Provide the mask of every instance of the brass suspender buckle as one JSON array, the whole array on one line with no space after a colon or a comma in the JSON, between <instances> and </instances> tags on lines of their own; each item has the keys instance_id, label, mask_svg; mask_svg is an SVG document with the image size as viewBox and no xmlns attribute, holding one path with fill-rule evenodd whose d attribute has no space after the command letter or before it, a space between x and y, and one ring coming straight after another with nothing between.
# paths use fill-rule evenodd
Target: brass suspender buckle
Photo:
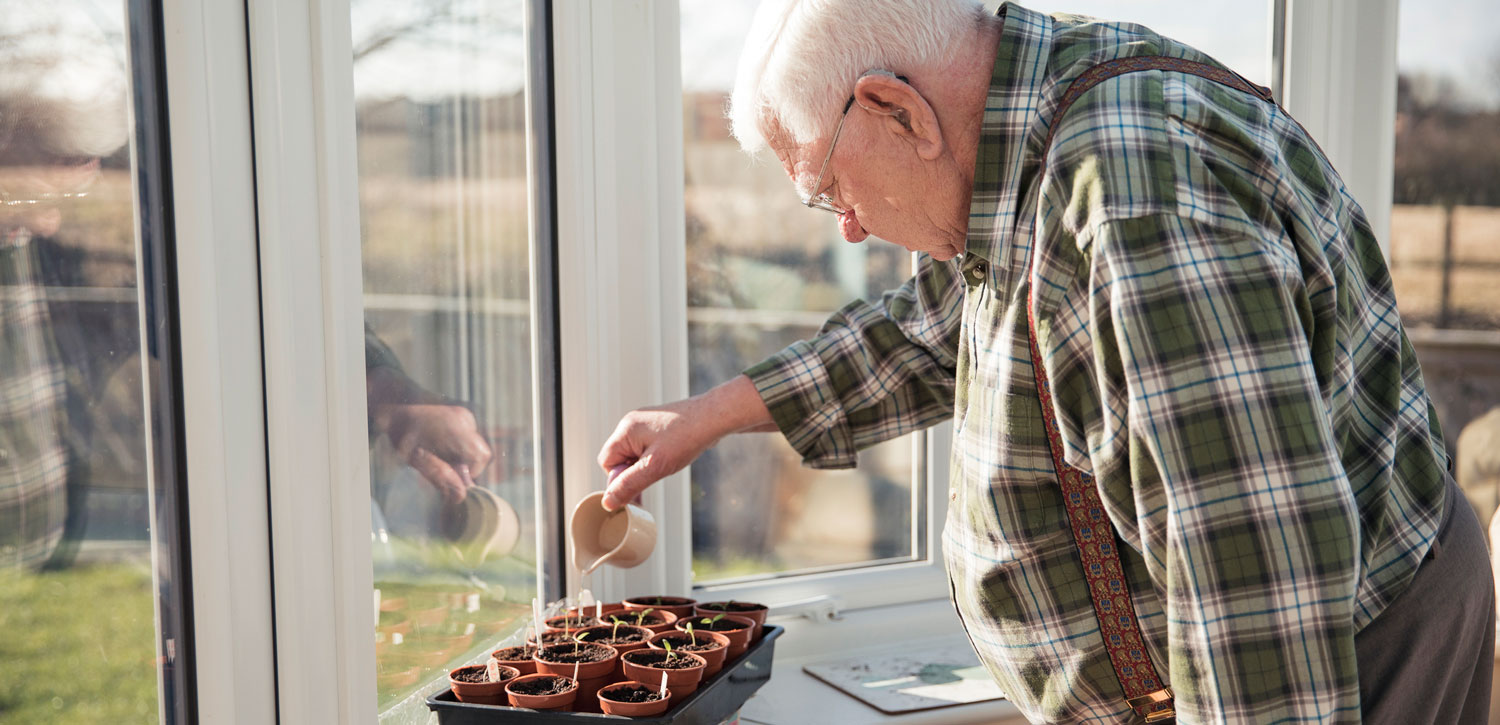
<instances>
[{"instance_id":1,"label":"brass suspender buckle","mask_svg":"<svg viewBox=\"0 0 1500 725\"><path fill-rule=\"evenodd\" d=\"M1141 708L1163 703L1170 703L1173 697L1170 688L1165 688L1138 697L1127 698L1126 703L1134 710L1138 712ZM1175 710L1169 707L1161 710L1150 712L1143 716L1137 715L1133 722L1152 724L1170 723L1175 722Z\"/></svg>"}]
</instances>

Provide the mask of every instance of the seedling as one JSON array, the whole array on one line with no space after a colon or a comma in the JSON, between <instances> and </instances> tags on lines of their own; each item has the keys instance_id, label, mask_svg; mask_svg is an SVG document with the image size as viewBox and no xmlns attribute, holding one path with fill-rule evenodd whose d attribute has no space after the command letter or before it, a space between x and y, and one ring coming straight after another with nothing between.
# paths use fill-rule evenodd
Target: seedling
<instances>
[{"instance_id":1,"label":"seedling","mask_svg":"<svg viewBox=\"0 0 1500 725\"><path fill-rule=\"evenodd\" d=\"M649 614L655 610L652 608L647 608L636 613L637 626L643 626L644 617Z\"/></svg>"},{"instance_id":2,"label":"seedling","mask_svg":"<svg viewBox=\"0 0 1500 725\"><path fill-rule=\"evenodd\" d=\"M663 639L662 642L664 648L667 654L667 662L675 661L678 656L674 651L670 641Z\"/></svg>"},{"instance_id":3,"label":"seedling","mask_svg":"<svg viewBox=\"0 0 1500 725\"><path fill-rule=\"evenodd\" d=\"M694 647L696 647L696 638L694 630L693 624L690 620L685 626L685 630L690 636L691 642Z\"/></svg>"},{"instance_id":4,"label":"seedling","mask_svg":"<svg viewBox=\"0 0 1500 725\"><path fill-rule=\"evenodd\" d=\"M705 617L701 620L702 624L711 626L710 628L720 620L725 617L725 613L721 613L710 619Z\"/></svg>"},{"instance_id":5,"label":"seedling","mask_svg":"<svg viewBox=\"0 0 1500 725\"><path fill-rule=\"evenodd\" d=\"M581 643L591 634L587 632L579 632L572 637L575 644L574 654L577 655L579 652Z\"/></svg>"},{"instance_id":6,"label":"seedling","mask_svg":"<svg viewBox=\"0 0 1500 725\"><path fill-rule=\"evenodd\" d=\"M611 634L611 640L615 640L617 637L617 631L619 626L625 623L615 615L611 615L611 619L613 623Z\"/></svg>"}]
</instances>

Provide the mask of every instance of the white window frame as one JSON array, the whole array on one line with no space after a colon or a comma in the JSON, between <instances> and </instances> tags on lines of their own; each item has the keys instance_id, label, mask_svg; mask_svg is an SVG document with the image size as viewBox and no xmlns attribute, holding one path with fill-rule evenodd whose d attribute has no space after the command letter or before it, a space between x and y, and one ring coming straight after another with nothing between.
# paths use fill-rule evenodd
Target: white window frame
<instances>
[{"instance_id":1,"label":"white window frame","mask_svg":"<svg viewBox=\"0 0 1500 725\"><path fill-rule=\"evenodd\" d=\"M565 501L605 487L594 456L621 416L629 410L686 397L688 389L681 66L678 5L676 0L595 0L553 4L559 197L558 223L563 271L561 278L563 340ZM696 591L696 597L750 599L776 606L829 595L841 609L857 609L920 601L946 602L948 595L939 542L947 501L947 453L940 436L924 436L916 460L927 478L927 559L695 588L691 571L691 511L686 471L670 477L647 492L643 503L656 514L660 534L656 553L642 567L626 572L609 570L584 578L570 566L569 592L584 586L609 600L636 594Z\"/></svg>"},{"instance_id":2,"label":"white window frame","mask_svg":"<svg viewBox=\"0 0 1500 725\"><path fill-rule=\"evenodd\" d=\"M1367 216L1384 253L1390 254L1389 230L1393 188L1399 0L1277 0L1286 4L1281 96L1283 105L1320 145Z\"/></svg>"},{"instance_id":3,"label":"white window frame","mask_svg":"<svg viewBox=\"0 0 1500 725\"><path fill-rule=\"evenodd\" d=\"M161 6L171 168L172 220L175 243L187 479L194 666L200 674L196 679L196 720L230 725L277 722L277 695L263 386L249 77L243 1L165 0Z\"/></svg>"}]
</instances>

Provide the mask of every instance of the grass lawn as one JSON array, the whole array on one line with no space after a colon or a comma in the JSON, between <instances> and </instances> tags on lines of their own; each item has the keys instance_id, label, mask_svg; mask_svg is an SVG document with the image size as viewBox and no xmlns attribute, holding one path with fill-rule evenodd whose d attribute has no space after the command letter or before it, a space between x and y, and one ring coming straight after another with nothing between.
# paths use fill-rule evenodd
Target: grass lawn
<instances>
[{"instance_id":1,"label":"grass lawn","mask_svg":"<svg viewBox=\"0 0 1500 725\"><path fill-rule=\"evenodd\" d=\"M147 566L135 564L109 564L38 573L0 571L0 723L154 723L158 721L152 580Z\"/></svg>"}]
</instances>

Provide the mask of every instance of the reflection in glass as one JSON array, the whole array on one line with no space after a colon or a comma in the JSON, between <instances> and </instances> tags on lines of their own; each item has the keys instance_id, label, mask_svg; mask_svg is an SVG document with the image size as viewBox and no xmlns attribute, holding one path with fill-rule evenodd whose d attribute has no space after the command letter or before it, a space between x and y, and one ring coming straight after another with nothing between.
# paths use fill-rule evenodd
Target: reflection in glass
<instances>
[{"instance_id":1,"label":"reflection in glass","mask_svg":"<svg viewBox=\"0 0 1500 725\"><path fill-rule=\"evenodd\" d=\"M796 340L812 336L829 314L855 298L871 298L904 282L912 270L908 251L876 239L857 246L842 241L830 215L807 209L777 163L750 163L730 135L724 112L744 34L756 3L683 0L681 6L684 100L685 187L690 385L696 395ZM704 455L691 467L694 573L697 582L925 556L914 544L914 524L926 513L913 510L913 441L909 436L862 452L856 471L817 471L800 466L800 458L779 435L730 436Z\"/></svg>"},{"instance_id":2,"label":"reflection in glass","mask_svg":"<svg viewBox=\"0 0 1500 725\"><path fill-rule=\"evenodd\" d=\"M1030 9L1045 13L1067 13L1094 17L1102 20L1141 24L1164 36L1189 45L1209 55L1254 83L1271 86L1270 47L1270 3L1264 0L1249 2L1222 0L1207 3L1200 0L1158 0L1143 2L1120 2L1116 0L1032 0L1020 3ZM986 5L993 8L1000 4L995 0L987 0Z\"/></svg>"},{"instance_id":3,"label":"reflection in glass","mask_svg":"<svg viewBox=\"0 0 1500 725\"><path fill-rule=\"evenodd\" d=\"M136 231L131 170L129 84L124 3L76 1L10 4L0 16L0 634L0 722L158 722L158 664L175 653L158 651L153 606L159 594L168 603L170 578L153 583L152 536L152 487L147 474L147 424L157 422L143 399Z\"/></svg>"},{"instance_id":4,"label":"reflection in glass","mask_svg":"<svg viewBox=\"0 0 1500 725\"><path fill-rule=\"evenodd\" d=\"M1428 389L1439 417L1458 481L1483 523L1489 523L1500 502L1500 356L1500 233L1500 95L1495 81L1500 80L1500 30L1493 23L1451 22L1455 18L1479 18L1493 15L1493 4L1480 0L1437 0L1401 5L1399 31L1394 193L1389 250L1392 278L1402 317L1420 360Z\"/></svg>"},{"instance_id":5,"label":"reflection in glass","mask_svg":"<svg viewBox=\"0 0 1500 725\"><path fill-rule=\"evenodd\" d=\"M377 686L383 721L426 721L421 698L450 668L486 653L515 628L535 593L536 570L529 280L524 6L520 1L479 3L355 1L351 3L366 327L366 359L371 449L372 521L377 609Z\"/></svg>"}]
</instances>

